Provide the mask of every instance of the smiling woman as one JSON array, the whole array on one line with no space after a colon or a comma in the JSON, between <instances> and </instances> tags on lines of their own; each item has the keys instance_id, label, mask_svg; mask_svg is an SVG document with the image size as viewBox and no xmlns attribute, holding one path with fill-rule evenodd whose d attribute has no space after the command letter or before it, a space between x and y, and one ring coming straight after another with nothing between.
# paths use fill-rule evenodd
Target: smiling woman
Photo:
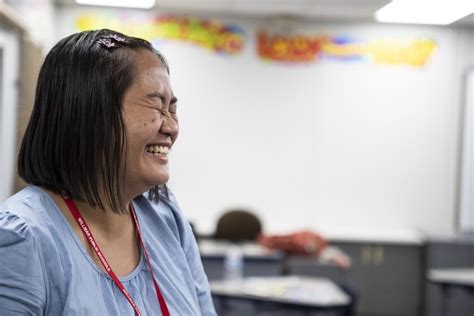
<instances>
[{"instance_id":1,"label":"smiling woman","mask_svg":"<svg viewBox=\"0 0 474 316\"><path fill-rule=\"evenodd\" d=\"M167 71L155 54L149 51L141 51L137 53L136 74L135 79L125 95L123 102L123 109L125 124L127 132L127 151L126 158L127 172L126 177L130 182L129 189L134 190L132 197L159 183L165 183L168 179L168 152L178 136L178 125L176 111L177 98L175 97L171 88Z\"/></svg>"},{"instance_id":2,"label":"smiling woman","mask_svg":"<svg viewBox=\"0 0 474 316\"><path fill-rule=\"evenodd\" d=\"M35 102L32 115L23 140L18 161L19 175L31 185L0 204L0 315L32 314L39 315L192 315L215 315L207 279L204 273L194 237L177 204L175 196L165 187L169 177L168 154L178 136L177 101L170 84L168 66L165 58L146 41L108 30L79 32L63 39L47 55L39 75Z\"/></svg>"}]
</instances>

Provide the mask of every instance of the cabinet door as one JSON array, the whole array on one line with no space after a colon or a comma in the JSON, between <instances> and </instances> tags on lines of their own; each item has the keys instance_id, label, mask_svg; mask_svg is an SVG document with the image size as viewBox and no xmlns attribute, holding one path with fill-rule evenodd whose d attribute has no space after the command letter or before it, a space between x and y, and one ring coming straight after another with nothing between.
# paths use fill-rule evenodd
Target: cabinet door
<instances>
[{"instance_id":1,"label":"cabinet door","mask_svg":"<svg viewBox=\"0 0 474 316\"><path fill-rule=\"evenodd\" d=\"M421 315L422 301L422 247L415 245L403 245L356 243L339 243L332 243L339 247L351 256L353 265L347 275L348 282L352 284L358 293L358 315L363 316L416 316Z\"/></svg>"},{"instance_id":2,"label":"cabinet door","mask_svg":"<svg viewBox=\"0 0 474 316\"><path fill-rule=\"evenodd\" d=\"M372 301L370 293L371 291L371 284L372 254L371 245L358 243L342 243L337 245L345 252L349 255L352 261L352 265L350 269L347 273L347 284L353 288L356 293L356 301L357 315L370 315L372 308Z\"/></svg>"},{"instance_id":3,"label":"cabinet door","mask_svg":"<svg viewBox=\"0 0 474 316\"><path fill-rule=\"evenodd\" d=\"M373 315L404 315L416 316L421 315L422 301L422 255L421 248L417 246L377 245L373 247L373 260L370 278L370 310Z\"/></svg>"}]
</instances>

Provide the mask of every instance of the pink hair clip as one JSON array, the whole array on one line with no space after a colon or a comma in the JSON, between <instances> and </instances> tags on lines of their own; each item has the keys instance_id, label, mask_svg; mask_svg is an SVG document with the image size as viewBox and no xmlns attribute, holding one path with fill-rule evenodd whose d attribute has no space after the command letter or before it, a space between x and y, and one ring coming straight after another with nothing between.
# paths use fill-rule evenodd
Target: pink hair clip
<instances>
[{"instance_id":1,"label":"pink hair clip","mask_svg":"<svg viewBox=\"0 0 474 316\"><path fill-rule=\"evenodd\" d=\"M126 39L116 34L109 34L104 37L114 39L115 41L125 43L126 41Z\"/></svg>"},{"instance_id":2,"label":"pink hair clip","mask_svg":"<svg viewBox=\"0 0 474 316\"><path fill-rule=\"evenodd\" d=\"M115 47L115 43L110 40L111 39L104 38L102 38L98 40L97 43L102 44L100 45L107 47L105 48L110 48Z\"/></svg>"},{"instance_id":3,"label":"pink hair clip","mask_svg":"<svg viewBox=\"0 0 474 316\"><path fill-rule=\"evenodd\" d=\"M126 43L127 41L125 38L120 36L116 34L107 34L107 35L100 36L102 37L96 42L98 43L106 48L111 49L109 48L117 47L117 44L120 43Z\"/></svg>"}]
</instances>

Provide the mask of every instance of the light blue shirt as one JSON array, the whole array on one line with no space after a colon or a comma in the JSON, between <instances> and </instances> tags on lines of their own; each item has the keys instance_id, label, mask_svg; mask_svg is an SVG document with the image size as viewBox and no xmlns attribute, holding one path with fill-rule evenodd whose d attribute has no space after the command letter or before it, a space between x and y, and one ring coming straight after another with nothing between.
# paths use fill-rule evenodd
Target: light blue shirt
<instances>
[{"instance_id":1,"label":"light blue shirt","mask_svg":"<svg viewBox=\"0 0 474 316\"><path fill-rule=\"evenodd\" d=\"M13 315L135 315L132 307L110 277L96 265L84 247L61 211L49 196L38 187L29 186L0 204L0 316ZM143 238L149 253L154 273L171 315L181 316L190 315L216 315L212 301L208 281L204 273L196 242L189 224L185 220L177 204L174 196L170 193L170 201L161 200L158 205L151 204L144 196L137 197L133 202L141 228ZM136 269L127 276L119 278L134 300L143 316L150 315L162 315L151 276L142 252L140 261Z\"/></svg>"}]
</instances>

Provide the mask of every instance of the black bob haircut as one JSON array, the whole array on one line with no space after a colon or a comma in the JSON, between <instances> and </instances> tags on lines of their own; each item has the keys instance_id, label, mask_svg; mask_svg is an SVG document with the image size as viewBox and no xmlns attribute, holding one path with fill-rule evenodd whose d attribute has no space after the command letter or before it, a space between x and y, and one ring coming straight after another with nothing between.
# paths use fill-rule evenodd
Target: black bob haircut
<instances>
[{"instance_id":1,"label":"black bob haircut","mask_svg":"<svg viewBox=\"0 0 474 316\"><path fill-rule=\"evenodd\" d=\"M122 116L122 103L125 92L131 85L135 77L134 56L138 50L148 50L156 54L169 73L169 69L165 58L148 41L105 29L93 31L85 31L68 36L56 44L47 55L39 73L33 110L20 149L18 160L18 173L28 183L41 186L60 194L64 193L73 198L104 209L108 205L115 213L123 213L123 200L120 189L123 181L120 175L124 164L126 133ZM151 201L158 203L161 188L167 197L166 185L151 187L148 197Z\"/></svg>"}]
</instances>

